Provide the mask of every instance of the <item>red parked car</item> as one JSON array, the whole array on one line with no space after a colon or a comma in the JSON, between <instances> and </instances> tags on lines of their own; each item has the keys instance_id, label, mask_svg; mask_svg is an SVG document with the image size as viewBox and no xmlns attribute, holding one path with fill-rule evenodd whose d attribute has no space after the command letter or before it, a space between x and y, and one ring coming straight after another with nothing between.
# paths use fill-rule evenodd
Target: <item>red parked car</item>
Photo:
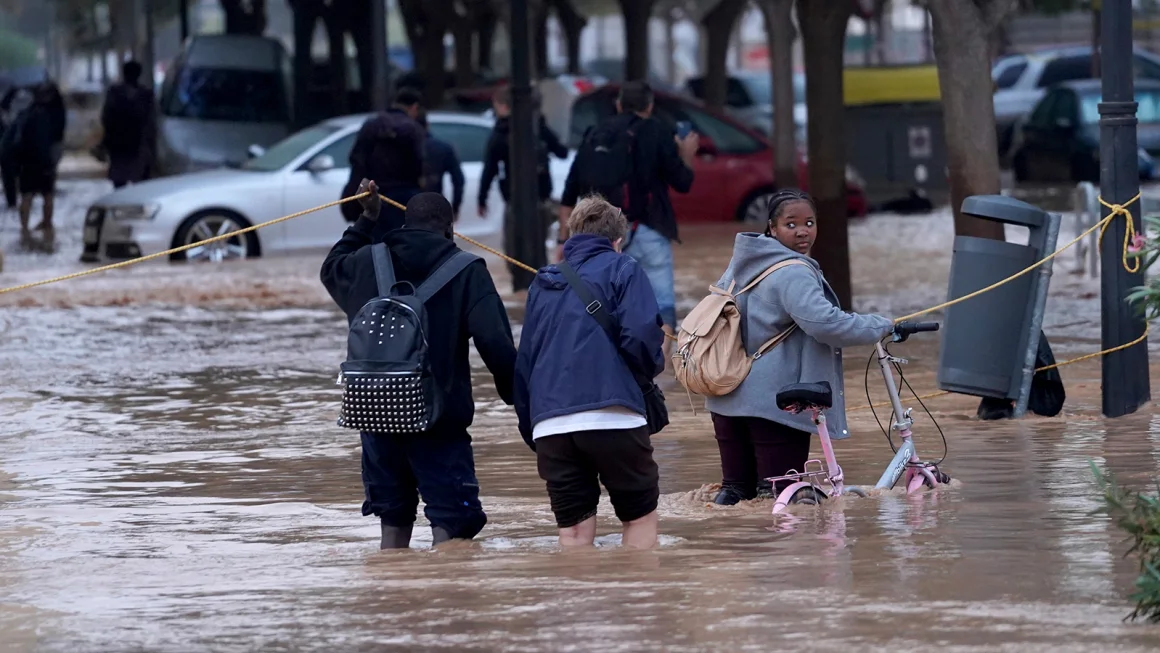
<instances>
[{"instance_id":1,"label":"red parked car","mask_svg":"<svg viewBox=\"0 0 1160 653\"><path fill-rule=\"evenodd\" d=\"M763 135L722 113L712 111L695 101L681 96L658 92L655 96L654 117L675 127L677 121L689 121L700 136L701 149L694 168L695 179L689 194L671 193L671 198L678 220L684 222L727 221L734 220L761 223L766 220L766 205L769 197L780 185L774 181L771 146ZM576 148L587 129L614 114L619 85L610 84L581 96L572 106L569 141L571 147ZM856 179L847 179L848 216L864 216L869 211L864 189ZM798 157L798 175L804 190L808 175L805 161Z\"/></svg>"}]
</instances>

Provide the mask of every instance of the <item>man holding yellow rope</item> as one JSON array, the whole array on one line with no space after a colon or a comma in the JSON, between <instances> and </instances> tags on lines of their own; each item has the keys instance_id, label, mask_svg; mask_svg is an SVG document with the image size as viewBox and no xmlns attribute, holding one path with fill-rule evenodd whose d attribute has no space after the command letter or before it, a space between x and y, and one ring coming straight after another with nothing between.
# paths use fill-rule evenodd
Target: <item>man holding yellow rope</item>
<instances>
[{"instance_id":1,"label":"man holding yellow rope","mask_svg":"<svg viewBox=\"0 0 1160 653\"><path fill-rule=\"evenodd\" d=\"M431 524L434 545L452 539L472 539L488 521L479 500L469 428L474 415L468 340L472 341L494 377L498 395L511 406L516 352L507 314L483 259L476 259L431 296L424 306L429 318L424 328L430 373L442 399L441 417L422 434L361 432L362 474L366 495L362 514L379 516L382 529L381 548L408 548L421 492L426 516ZM363 179L358 189L364 211L329 253L321 269L321 281L350 321L366 303L383 294L377 283L372 244L386 243L396 282L418 288L435 271L460 251L453 241L451 204L439 193L420 193L407 203L405 226L379 235L379 199L375 182Z\"/></svg>"}]
</instances>

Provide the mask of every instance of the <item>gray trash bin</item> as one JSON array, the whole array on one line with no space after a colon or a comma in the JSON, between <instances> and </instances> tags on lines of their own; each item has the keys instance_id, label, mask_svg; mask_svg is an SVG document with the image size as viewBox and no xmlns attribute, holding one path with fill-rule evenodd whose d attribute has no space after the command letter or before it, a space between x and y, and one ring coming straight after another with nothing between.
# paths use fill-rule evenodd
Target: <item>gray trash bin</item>
<instances>
[{"instance_id":1,"label":"gray trash bin","mask_svg":"<svg viewBox=\"0 0 1160 653\"><path fill-rule=\"evenodd\" d=\"M1050 261L1036 270L984 294L948 308L945 314L937 383L941 389L968 395L1016 400L1016 414L1022 414L1026 406L1051 269ZM955 237L947 299L962 297L1000 281L1028 267L1055 249L1060 218L1028 203L1000 195L970 197L963 201L962 211L972 216L1027 228L1031 231L1028 245L964 236Z\"/></svg>"}]
</instances>

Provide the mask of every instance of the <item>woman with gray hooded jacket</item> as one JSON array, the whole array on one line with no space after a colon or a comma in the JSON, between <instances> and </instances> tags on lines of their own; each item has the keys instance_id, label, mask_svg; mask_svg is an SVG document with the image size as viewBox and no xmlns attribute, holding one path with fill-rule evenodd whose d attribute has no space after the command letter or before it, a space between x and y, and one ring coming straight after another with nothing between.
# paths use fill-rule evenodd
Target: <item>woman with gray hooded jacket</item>
<instances>
[{"instance_id":1,"label":"woman with gray hooded jacket","mask_svg":"<svg viewBox=\"0 0 1160 653\"><path fill-rule=\"evenodd\" d=\"M717 287L726 288L732 280L742 287L775 264L796 258L806 265L786 265L761 280L752 290L737 297L745 346L749 352L795 324L798 328L777 346L754 361L750 373L737 389L725 396L707 398L722 462L722 488L714 502L725 506L775 492L766 479L802 469L810 451L810 433L816 430L808 414L794 415L777 409L775 395L784 385L828 381L833 389L833 405L826 415L831 439L849 437L845 414L842 347L873 344L893 330L893 320L877 315L861 315L842 311L834 292L825 279L816 261L809 256L818 233L815 204L804 191L783 188L769 200L766 232L737 234L732 259Z\"/></svg>"}]
</instances>

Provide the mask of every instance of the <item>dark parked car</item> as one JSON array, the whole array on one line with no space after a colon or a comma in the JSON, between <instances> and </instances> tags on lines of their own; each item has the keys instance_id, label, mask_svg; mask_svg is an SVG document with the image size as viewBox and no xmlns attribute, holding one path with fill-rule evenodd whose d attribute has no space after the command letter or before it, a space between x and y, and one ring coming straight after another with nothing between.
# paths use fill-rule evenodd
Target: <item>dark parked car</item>
<instances>
[{"instance_id":1,"label":"dark parked car","mask_svg":"<svg viewBox=\"0 0 1160 653\"><path fill-rule=\"evenodd\" d=\"M1093 78L1092 50L1090 46L1072 46L1063 48L1051 48L1031 53L1010 55L997 60L992 69L992 77L995 89L993 98L998 132L1000 157L1004 160L1018 147L1019 123L1023 121L1052 86L1066 82ZM1136 48L1133 57L1134 77L1160 80L1160 57L1140 48Z\"/></svg>"},{"instance_id":2,"label":"dark parked car","mask_svg":"<svg viewBox=\"0 0 1160 653\"><path fill-rule=\"evenodd\" d=\"M1022 127L1022 138L1012 160L1016 181L1059 182L1099 181L1100 168L1099 157L1100 138L1098 105L1101 101L1100 80L1076 80L1053 86L1035 107ZM1141 176L1146 179L1152 176L1152 158L1160 155L1160 81L1138 79L1135 83L1138 125L1137 130Z\"/></svg>"},{"instance_id":3,"label":"dark parked car","mask_svg":"<svg viewBox=\"0 0 1160 653\"><path fill-rule=\"evenodd\" d=\"M771 146L764 136L725 114L714 112L687 97L656 91L654 117L674 127L678 121L689 121L700 136L701 148L694 167L695 179L689 194L672 193L671 198L677 218L682 222L694 222L740 220L760 223L765 220L765 208L769 197L778 187L796 185L796 180L774 182ZM588 128L613 115L619 86L611 84L583 95L573 103L569 146L575 150ZM852 170L848 170L847 189L847 209L850 216L866 216L868 206L863 187ZM808 178L805 161L799 160L798 177L803 181Z\"/></svg>"}]
</instances>

